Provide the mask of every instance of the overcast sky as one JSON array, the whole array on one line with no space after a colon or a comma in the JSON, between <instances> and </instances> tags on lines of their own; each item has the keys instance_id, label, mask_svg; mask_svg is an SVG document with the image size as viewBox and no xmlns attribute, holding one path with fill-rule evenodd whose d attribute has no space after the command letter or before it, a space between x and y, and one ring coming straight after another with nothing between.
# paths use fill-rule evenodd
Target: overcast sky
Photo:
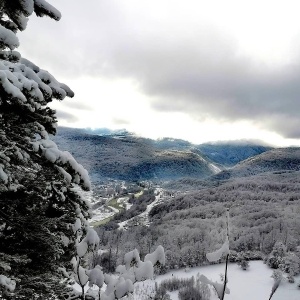
<instances>
[{"instance_id":1,"label":"overcast sky","mask_svg":"<svg viewBox=\"0 0 300 300\"><path fill-rule=\"evenodd\" d=\"M52 105L57 111L60 125L75 127L110 128L114 129L123 128L151 138L156 138L165 136L186 139L196 143L208 141L235 139L258 139L278 145L300 145L300 24L299 19L300 1L286 1L197 0L87 0L56 0L48 1L62 12L62 19L58 22L49 19L32 17L25 32L19 34L22 55L50 72L59 80L69 85L75 91L75 97Z\"/></svg>"}]
</instances>

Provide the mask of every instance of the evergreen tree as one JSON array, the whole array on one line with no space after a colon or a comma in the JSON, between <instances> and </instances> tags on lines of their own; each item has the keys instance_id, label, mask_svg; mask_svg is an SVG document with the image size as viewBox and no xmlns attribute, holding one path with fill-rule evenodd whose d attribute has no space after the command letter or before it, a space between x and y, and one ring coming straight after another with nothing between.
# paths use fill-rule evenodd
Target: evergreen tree
<instances>
[{"instance_id":1,"label":"evergreen tree","mask_svg":"<svg viewBox=\"0 0 300 300\"><path fill-rule=\"evenodd\" d=\"M286 254L286 247L281 241L277 241L274 246L272 251L268 258L267 263L269 267L276 269L281 267L281 264L282 266L284 262L284 258Z\"/></svg>"},{"instance_id":2,"label":"evergreen tree","mask_svg":"<svg viewBox=\"0 0 300 300\"><path fill-rule=\"evenodd\" d=\"M58 282L63 276L58 272L60 266L70 270L69 263L73 255L76 239L72 226L79 217L85 225L89 216L87 203L74 190L75 185L89 190L90 184L86 170L67 152L60 151L54 142L50 140L49 134L56 134L56 114L48 105L53 99L62 100L67 96L72 98L74 94L68 86L57 81L52 75L21 56L18 52L13 50L20 45L16 33L25 29L29 17L34 11L37 16L47 16L58 21L61 17L59 11L43 0L0 0L0 7L0 246L0 298L11 299L54 299L56 295L61 295L65 285Z\"/></svg>"}]
</instances>

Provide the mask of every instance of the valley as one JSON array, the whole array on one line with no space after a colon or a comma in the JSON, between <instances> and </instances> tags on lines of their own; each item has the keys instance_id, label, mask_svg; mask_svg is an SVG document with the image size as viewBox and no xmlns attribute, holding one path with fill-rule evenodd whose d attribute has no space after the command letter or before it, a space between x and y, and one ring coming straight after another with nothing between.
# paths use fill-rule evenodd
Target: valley
<instances>
[{"instance_id":1,"label":"valley","mask_svg":"<svg viewBox=\"0 0 300 300\"><path fill-rule=\"evenodd\" d=\"M153 189L151 193L155 196L155 199L143 208L146 208L141 212L126 220L118 223L120 229L127 229L128 225L133 226L150 226L149 215L150 211L156 206L166 201L172 197L174 198L174 194L166 191L160 187L154 185L150 182L145 182L141 184L145 187L137 186L134 188L139 192L128 192L127 188L133 187L132 183L127 187L124 181L117 182L115 179L112 183L107 182L107 185L101 186L102 193L99 193L99 186L95 186L92 191L78 191L82 198L86 199L90 203L92 212L92 217L89 224L93 227L103 226L113 219L115 215L128 211L133 207L133 199L139 200L145 193L149 193L149 189ZM122 186L121 190L118 188Z\"/></svg>"},{"instance_id":2,"label":"valley","mask_svg":"<svg viewBox=\"0 0 300 300\"><path fill-rule=\"evenodd\" d=\"M200 167L201 172L190 172L190 148L182 141L164 141L159 147L165 151L177 151L181 153L166 170L165 160L155 160L169 153L156 154L153 162L145 168L145 173L150 167L150 174L154 164L163 169L153 175L145 175L141 170L140 180L132 179L132 172L127 173L126 178L115 178L111 172L98 174L95 167L90 168L93 187L91 192L83 192L82 196L90 202L93 216L90 222L99 235L103 252L97 259L105 272L114 272L116 267L123 262L124 254L136 248L142 258L161 244L165 250L166 264L160 273L171 272L179 268L194 268L208 264L205 254L221 246L225 238L226 230L226 211L229 210L230 244L230 262L264 260L269 268L280 268L289 276L293 277L300 273L300 148L265 149L262 153L240 160L242 152L249 156L250 148L263 149L258 146L245 145L230 147L217 145L220 152L230 150L232 161L239 160L236 164L228 166L228 161L220 165L220 154L216 162L201 152L201 160L207 168ZM87 142L79 149L84 149L85 157L81 151L78 158L83 163L101 155L97 168L110 168L111 150L120 161L112 165L114 171L126 164L128 170L132 170L132 166L141 165L137 160L131 159L132 148L124 148L124 139L128 144L128 137L108 137L115 140L123 146L111 146L112 141L102 146L110 148L109 152L103 148L100 152L89 145L91 137L86 138ZM141 152L138 160L145 160L145 153ZM136 139L130 136L131 143L136 147ZM281 255L276 253L281 246ZM182 162L189 166L182 167Z\"/></svg>"}]
</instances>

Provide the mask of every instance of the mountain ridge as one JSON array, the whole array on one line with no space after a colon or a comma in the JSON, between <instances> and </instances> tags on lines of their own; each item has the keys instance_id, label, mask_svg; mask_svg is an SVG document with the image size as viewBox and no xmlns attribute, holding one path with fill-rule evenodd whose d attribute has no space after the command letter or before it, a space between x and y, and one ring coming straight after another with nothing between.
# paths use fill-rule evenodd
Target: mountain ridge
<instances>
[{"instance_id":1,"label":"mountain ridge","mask_svg":"<svg viewBox=\"0 0 300 300\"><path fill-rule=\"evenodd\" d=\"M300 147L290 147L286 148L278 148L267 151L256 156L251 157L245 160L240 162L230 169L221 171L220 173L213 176L214 179L221 180L227 180L234 177L246 177L260 174L264 173L283 172L287 172L300 171Z\"/></svg>"},{"instance_id":2,"label":"mountain ridge","mask_svg":"<svg viewBox=\"0 0 300 300\"><path fill-rule=\"evenodd\" d=\"M180 179L178 178L190 177L203 179L212 176L227 167L232 165L233 161L239 161L250 156L270 149L263 146L254 145L232 146L227 144L222 148L219 143L216 147L209 145L195 145L187 141L178 139L166 138L156 140L140 137L125 131L120 131L110 134L92 134L88 131L84 129L59 127L57 135L53 139L62 150L66 150L72 153L75 158L88 170L93 180L108 178L133 181L138 180L149 180L154 179L161 180ZM228 146L231 150L231 161L224 159L225 155L228 151ZM218 155L218 159L213 159L215 151Z\"/></svg>"}]
</instances>

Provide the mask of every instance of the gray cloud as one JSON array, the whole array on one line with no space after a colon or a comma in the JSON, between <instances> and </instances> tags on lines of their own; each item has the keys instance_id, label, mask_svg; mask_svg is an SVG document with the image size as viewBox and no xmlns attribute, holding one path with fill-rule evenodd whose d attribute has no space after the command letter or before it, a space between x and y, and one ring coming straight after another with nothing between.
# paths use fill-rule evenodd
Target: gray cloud
<instances>
[{"instance_id":1,"label":"gray cloud","mask_svg":"<svg viewBox=\"0 0 300 300\"><path fill-rule=\"evenodd\" d=\"M152 106L158 111L180 111L188 113L196 119L200 119L206 116L226 121L251 120L266 129L274 130L287 137L300 138L298 120L300 108L300 62L296 61L286 66L271 68L237 54L237 45L235 40L225 35L217 28L203 24L194 28L186 27L184 22L175 29L173 23L149 23L152 19L146 15L129 14L123 3L112 1L101 1L91 0L90 5L79 5L79 1L75 0L71 11L61 1L53 1L54 5L62 9L63 19L57 23L50 20L38 20L39 27L35 25L36 20L30 21L33 25L28 27L28 31L22 40L24 51L42 62L46 61L46 66L63 77L96 76L103 76L111 78L131 78L138 81L141 91L153 97ZM45 25L46 35L42 30ZM29 46L35 44L34 50Z\"/></svg>"},{"instance_id":2,"label":"gray cloud","mask_svg":"<svg viewBox=\"0 0 300 300\"><path fill-rule=\"evenodd\" d=\"M266 117L262 120L262 123L275 131L282 133L282 135L286 137L287 138L294 139L298 139L300 136L299 118L295 112L295 116L288 116L277 114L279 115L274 115L270 118Z\"/></svg>"},{"instance_id":3,"label":"gray cloud","mask_svg":"<svg viewBox=\"0 0 300 300\"><path fill-rule=\"evenodd\" d=\"M112 120L114 124L119 125L127 125L131 123L128 121L129 120L118 118L113 118L113 120Z\"/></svg>"},{"instance_id":4,"label":"gray cloud","mask_svg":"<svg viewBox=\"0 0 300 300\"><path fill-rule=\"evenodd\" d=\"M66 101L61 104L67 108L70 108L79 110L92 111L93 109L93 108L89 106L82 103L76 102L75 103L73 99L69 100L71 101Z\"/></svg>"},{"instance_id":5,"label":"gray cloud","mask_svg":"<svg viewBox=\"0 0 300 300\"><path fill-rule=\"evenodd\" d=\"M65 121L69 123L75 122L79 120L77 116L74 115L64 111L58 110L56 110L56 115L59 121Z\"/></svg>"}]
</instances>

